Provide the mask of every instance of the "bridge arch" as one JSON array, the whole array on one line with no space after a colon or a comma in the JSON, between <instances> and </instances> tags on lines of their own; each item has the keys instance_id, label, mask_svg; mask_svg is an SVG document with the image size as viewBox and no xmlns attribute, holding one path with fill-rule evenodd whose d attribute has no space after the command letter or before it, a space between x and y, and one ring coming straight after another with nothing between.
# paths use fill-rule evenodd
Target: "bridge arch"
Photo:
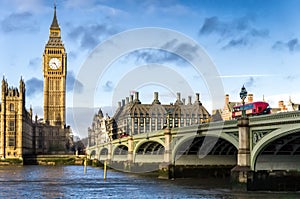
<instances>
[{"instance_id":1,"label":"bridge arch","mask_svg":"<svg viewBox=\"0 0 300 199\"><path fill-rule=\"evenodd\" d=\"M124 144L120 144L120 145L115 146L113 150L113 156L118 155L127 155L128 153L128 146Z\"/></svg>"},{"instance_id":2,"label":"bridge arch","mask_svg":"<svg viewBox=\"0 0 300 199\"><path fill-rule=\"evenodd\" d=\"M107 159L108 153L108 148L104 147L105 148L100 148L99 153L99 158L97 159L102 160L103 160Z\"/></svg>"},{"instance_id":3,"label":"bridge arch","mask_svg":"<svg viewBox=\"0 0 300 199\"><path fill-rule=\"evenodd\" d=\"M135 163L143 162L144 163L159 163L163 161L165 148L164 143L162 140L158 139L146 139L148 140L143 140L139 142L136 146L134 150L133 159Z\"/></svg>"},{"instance_id":4,"label":"bridge arch","mask_svg":"<svg viewBox=\"0 0 300 199\"><path fill-rule=\"evenodd\" d=\"M290 125L289 127L285 127L275 130L272 132L268 134L261 139L259 141L254 147L251 154L251 169L256 170L257 162L259 155L273 143L278 140L283 139L287 136L294 134L299 134L298 138L299 136L300 138L300 129L299 125ZM298 147L297 152L299 149Z\"/></svg>"},{"instance_id":5,"label":"bridge arch","mask_svg":"<svg viewBox=\"0 0 300 199\"><path fill-rule=\"evenodd\" d=\"M163 145L155 141L148 141L150 142L145 142L141 145L139 147L136 152L137 154L146 155L162 155L164 154L164 150L165 150Z\"/></svg>"},{"instance_id":6,"label":"bridge arch","mask_svg":"<svg viewBox=\"0 0 300 199\"><path fill-rule=\"evenodd\" d=\"M210 134L204 134L189 136L186 137L176 144L172 152L172 160L173 164L180 165L217 166L221 165L225 166L229 168L233 167L237 162L238 143L234 138L230 138L223 135L219 136L218 135L209 133ZM227 138L229 138L229 142Z\"/></svg>"},{"instance_id":7,"label":"bridge arch","mask_svg":"<svg viewBox=\"0 0 300 199\"><path fill-rule=\"evenodd\" d=\"M218 134L220 133L218 132L208 132L210 133L205 133L198 135L192 134L194 135L188 135L182 138L176 143L173 145L175 145L172 151L172 161L174 161L176 157L178 151L181 146L182 148L182 145L188 142L192 144L193 140L197 137L205 137L207 136L217 138L221 138L221 139L226 141L231 144L236 148L234 149L238 149L238 140L237 140L232 136L231 136L227 133Z\"/></svg>"},{"instance_id":8,"label":"bridge arch","mask_svg":"<svg viewBox=\"0 0 300 199\"><path fill-rule=\"evenodd\" d=\"M90 158L92 159L96 158L96 150L92 150L89 155Z\"/></svg>"},{"instance_id":9,"label":"bridge arch","mask_svg":"<svg viewBox=\"0 0 300 199\"><path fill-rule=\"evenodd\" d=\"M164 147L165 147L165 143L160 139L159 138L155 138L153 139L146 139L139 142L137 144L134 149L133 154L137 154L140 147L146 143L153 142L157 143L163 146Z\"/></svg>"}]
</instances>

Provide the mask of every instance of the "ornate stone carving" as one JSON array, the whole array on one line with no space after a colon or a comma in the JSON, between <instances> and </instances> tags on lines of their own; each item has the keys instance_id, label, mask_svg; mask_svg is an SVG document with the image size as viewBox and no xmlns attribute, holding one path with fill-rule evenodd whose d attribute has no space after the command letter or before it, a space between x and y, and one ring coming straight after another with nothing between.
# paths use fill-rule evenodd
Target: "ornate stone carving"
<instances>
[{"instance_id":1,"label":"ornate stone carving","mask_svg":"<svg viewBox=\"0 0 300 199\"><path fill-rule=\"evenodd\" d=\"M253 134L252 138L253 144L254 145L261 139L266 135L276 129L271 129L273 130L262 130L252 131L252 136Z\"/></svg>"}]
</instances>

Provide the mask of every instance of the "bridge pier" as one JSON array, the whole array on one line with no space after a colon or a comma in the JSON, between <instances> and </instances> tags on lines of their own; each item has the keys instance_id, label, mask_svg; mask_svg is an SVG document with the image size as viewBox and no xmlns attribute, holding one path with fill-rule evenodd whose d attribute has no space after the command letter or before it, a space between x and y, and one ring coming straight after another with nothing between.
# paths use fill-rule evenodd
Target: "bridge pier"
<instances>
[{"instance_id":1,"label":"bridge pier","mask_svg":"<svg viewBox=\"0 0 300 199\"><path fill-rule=\"evenodd\" d=\"M165 128L164 133L164 137L165 141L164 145L165 145L164 157L164 161L163 163L159 165L159 178L166 179L170 179L174 178L174 171L175 169L173 164L172 166L172 148L171 144L172 140L171 127L170 129L169 125Z\"/></svg>"},{"instance_id":2,"label":"bridge pier","mask_svg":"<svg viewBox=\"0 0 300 199\"><path fill-rule=\"evenodd\" d=\"M107 158L106 160L109 162L111 162L112 158L112 145L111 140L108 145Z\"/></svg>"},{"instance_id":3,"label":"bridge pier","mask_svg":"<svg viewBox=\"0 0 300 199\"><path fill-rule=\"evenodd\" d=\"M134 145L134 141L132 136L129 136L128 139L128 149L127 162L125 164L124 169L129 172L132 170L133 164L133 157Z\"/></svg>"},{"instance_id":4,"label":"bridge pier","mask_svg":"<svg viewBox=\"0 0 300 199\"><path fill-rule=\"evenodd\" d=\"M233 189L243 190L247 191L247 185L248 180L253 174L253 172L251 172L250 165L251 165L250 160L250 133L249 122L249 118L245 117L241 117L243 118L238 119L238 124L237 124L239 131L239 144L237 160L237 166L232 169L231 172L231 177Z\"/></svg>"},{"instance_id":5,"label":"bridge pier","mask_svg":"<svg viewBox=\"0 0 300 199\"><path fill-rule=\"evenodd\" d=\"M134 145L133 138L134 137L130 136L128 138L128 154L127 158L128 162L133 162L133 157Z\"/></svg>"}]
</instances>

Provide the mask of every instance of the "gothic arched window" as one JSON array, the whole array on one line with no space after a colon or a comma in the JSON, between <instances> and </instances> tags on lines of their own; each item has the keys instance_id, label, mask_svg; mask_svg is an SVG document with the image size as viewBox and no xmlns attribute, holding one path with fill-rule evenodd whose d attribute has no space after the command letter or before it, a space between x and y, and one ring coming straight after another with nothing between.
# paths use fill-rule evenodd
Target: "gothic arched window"
<instances>
[{"instance_id":1,"label":"gothic arched window","mask_svg":"<svg viewBox=\"0 0 300 199\"><path fill-rule=\"evenodd\" d=\"M14 104L11 103L9 107L10 112L11 111L14 111Z\"/></svg>"}]
</instances>

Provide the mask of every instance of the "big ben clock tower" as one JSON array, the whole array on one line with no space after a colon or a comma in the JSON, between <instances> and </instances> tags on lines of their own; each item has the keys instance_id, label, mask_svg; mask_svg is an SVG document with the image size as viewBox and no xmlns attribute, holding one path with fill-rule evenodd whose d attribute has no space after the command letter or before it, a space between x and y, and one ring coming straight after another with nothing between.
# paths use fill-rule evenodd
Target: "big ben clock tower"
<instances>
[{"instance_id":1,"label":"big ben clock tower","mask_svg":"<svg viewBox=\"0 0 300 199\"><path fill-rule=\"evenodd\" d=\"M45 47L43 55L43 63L44 85L44 122L51 125L60 126L64 127L65 123L66 85L67 65L67 55L65 50L64 45L61 39L61 31L57 21L56 12L56 6L54 6L54 15L52 23L50 27L50 32L49 39Z\"/></svg>"}]
</instances>

